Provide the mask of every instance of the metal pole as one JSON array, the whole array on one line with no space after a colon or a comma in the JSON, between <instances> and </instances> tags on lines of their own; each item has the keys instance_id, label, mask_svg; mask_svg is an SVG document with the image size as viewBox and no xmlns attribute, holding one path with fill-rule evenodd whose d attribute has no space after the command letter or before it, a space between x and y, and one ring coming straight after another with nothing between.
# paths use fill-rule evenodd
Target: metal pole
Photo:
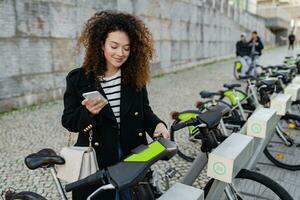
<instances>
[{"instance_id":1,"label":"metal pole","mask_svg":"<svg viewBox=\"0 0 300 200\"><path fill-rule=\"evenodd\" d=\"M56 175L57 174L55 169L54 167L50 167L50 171L56 185L58 191L62 199L63 200L67 200L67 198L63 189L61 183L58 179Z\"/></svg>"},{"instance_id":2,"label":"metal pole","mask_svg":"<svg viewBox=\"0 0 300 200\"><path fill-rule=\"evenodd\" d=\"M208 159L205 153L202 152L201 151L193 162L187 173L185 175L179 182L184 184L189 185L191 186L199 175L206 165L208 161Z\"/></svg>"}]
</instances>

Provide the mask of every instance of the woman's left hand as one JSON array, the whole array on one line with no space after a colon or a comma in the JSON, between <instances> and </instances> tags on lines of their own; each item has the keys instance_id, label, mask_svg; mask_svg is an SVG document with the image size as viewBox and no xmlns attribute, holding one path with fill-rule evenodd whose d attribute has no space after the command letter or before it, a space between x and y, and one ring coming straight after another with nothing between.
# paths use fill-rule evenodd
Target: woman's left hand
<instances>
[{"instance_id":1,"label":"woman's left hand","mask_svg":"<svg viewBox=\"0 0 300 200\"><path fill-rule=\"evenodd\" d=\"M162 123L158 123L154 131L154 134L161 134L164 138L168 139L170 138L170 134L168 130L164 124Z\"/></svg>"}]
</instances>

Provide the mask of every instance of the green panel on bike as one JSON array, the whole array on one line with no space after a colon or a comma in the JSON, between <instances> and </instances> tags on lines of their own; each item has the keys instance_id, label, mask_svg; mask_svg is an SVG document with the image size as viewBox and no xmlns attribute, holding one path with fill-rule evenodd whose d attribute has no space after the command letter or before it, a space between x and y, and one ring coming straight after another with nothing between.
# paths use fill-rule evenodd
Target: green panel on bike
<instances>
[{"instance_id":1,"label":"green panel on bike","mask_svg":"<svg viewBox=\"0 0 300 200\"><path fill-rule=\"evenodd\" d=\"M235 67L238 72L240 72L242 67L242 66L241 62L237 61L235 63Z\"/></svg>"},{"instance_id":2,"label":"green panel on bike","mask_svg":"<svg viewBox=\"0 0 300 200\"><path fill-rule=\"evenodd\" d=\"M199 115L194 113L190 113L186 112L188 113L183 113L179 114L178 119L181 121L187 121L198 116ZM188 129L190 133L194 133L195 127L193 126L189 126Z\"/></svg>"},{"instance_id":3,"label":"green panel on bike","mask_svg":"<svg viewBox=\"0 0 300 200\"><path fill-rule=\"evenodd\" d=\"M148 145L148 147L142 151L136 154L131 155L123 161L128 162L146 162L157 156L159 154L165 150L165 148L162 144L157 141L154 142Z\"/></svg>"},{"instance_id":4,"label":"green panel on bike","mask_svg":"<svg viewBox=\"0 0 300 200\"><path fill-rule=\"evenodd\" d=\"M294 59L288 59L287 62L288 65L295 65L296 64L296 60Z\"/></svg>"},{"instance_id":5,"label":"green panel on bike","mask_svg":"<svg viewBox=\"0 0 300 200\"><path fill-rule=\"evenodd\" d=\"M237 102L235 98L235 94L236 94L239 100L242 101L246 98L246 95L241 92L236 90L234 95L234 92L232 90L228 90L224 92L224 96L228 97L232 105L234 106L238 103Z\"/></svg>"}]
</instances>

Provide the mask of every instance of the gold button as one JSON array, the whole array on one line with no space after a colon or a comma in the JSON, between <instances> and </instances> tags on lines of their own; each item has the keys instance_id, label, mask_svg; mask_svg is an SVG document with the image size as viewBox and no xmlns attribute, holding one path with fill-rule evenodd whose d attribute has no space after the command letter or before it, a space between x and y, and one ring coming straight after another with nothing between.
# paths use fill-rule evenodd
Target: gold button
<instances>
[{"instance_id":1,"label":"gold button","mask_svg":"<svg viewBox=\"0 0 300 200\"><path fill-rule=\"evenodd\" d=\"M99 146L99 143L97 142L94 143L95 146Z\"/></svg>"},{"instance_id":2,"label":"gold button","mask_svg":"<svg viewBox=\"0 0 300 200\"><path fill-rule=\"evenodd\" d=\"M135 112L134 115L136 116L140 113L137 112Z\"/></svg>"},{"instance_id":3,"label":"gold button","mask_svg":"<svg viewBox=\"0 0 300 200\"><path fill-rule=\"evenodd\" d=\"M138 135L141 137L142 135L143 137L143 133L141 131Z\"/></svg>"}]
</instances>

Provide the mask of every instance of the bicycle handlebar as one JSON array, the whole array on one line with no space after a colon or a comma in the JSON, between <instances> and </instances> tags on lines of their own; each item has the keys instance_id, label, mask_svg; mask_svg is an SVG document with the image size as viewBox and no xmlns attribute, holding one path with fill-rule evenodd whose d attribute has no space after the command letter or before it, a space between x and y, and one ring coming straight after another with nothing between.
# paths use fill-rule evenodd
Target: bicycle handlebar
<instances>
[{"instance_id":1,"label":"bicycle handlebar","mask_svg":"<svg viewBox=\"0 0 300 200\"><path fill-rule=\"evenodd\" d=\"M67 184L65 187L66 192L69 192L76 189L79 189L88 185L93 184L97 184L97 183L101 184L105 184L104 177L106 177L106 175L104 171L102 169L101 171L97 171L97 172L83 179Z\"/></svg>"},{"instance_id":2,"label":"bicycle handlebar","mask_svg":"<svg viewBox=\"0 0 300 200\"><path fill-rule=\"evenodd\" d=\"M171 126L171 128L173 131L177 131L185 127L190 126L196 126L201 124L201 122L198 117L194 118L193 118L187 121L185 121L181 123L176 124Z\"/></svg>"}]
</instances>

